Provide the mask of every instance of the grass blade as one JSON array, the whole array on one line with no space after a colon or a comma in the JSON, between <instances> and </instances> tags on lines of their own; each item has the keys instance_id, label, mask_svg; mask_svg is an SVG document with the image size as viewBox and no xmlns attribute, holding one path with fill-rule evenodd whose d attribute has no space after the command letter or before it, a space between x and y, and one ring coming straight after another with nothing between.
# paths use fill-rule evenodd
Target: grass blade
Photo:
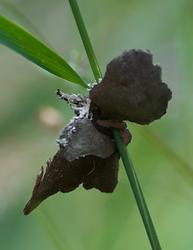
<instances>
[{"instance_id":1,"label":"grass blade","mask_svg":"<svg viewBox=\"0 0 193 250\"><path fill-rule=\"evenodd\" d=\"M144 198L143 194L132 163L128 157L127 151L124 144L123 143L120 138L119 133L117 130L113 130L114 139L115 139L117 147L121 157L126 170L127 175L129 179L130 183L132 189L139 209L145 228L151 245L153 250L161 250L161 248L155 229L149 212ZM101 77L101 73L96 57L92 48L90 40L85 26L76 0L69 0L70 5L78 27L83 43L89 59L90 64L94 74L96 81Z\"/></svg>"},{"instance_id":2,"label":"grass blade","mask_svg":"<svg viewBox=\"0 0 193 250\"><path fill-rule=\"evenodd\" d=\"M4 17L0 15L0 43L1 43L12 49L34 63L51 73L66 80L73 82L86 87L86 85L80 77L63 58L58 55L39 40L35 37L26 31L21 27L10 21Z\"/></svg>"},{"instance_id":3,"label":"grass blade","mask_svg":"<svg viewBox=\"0 0 193 250\"><path fill-rule=\"evenodd\" d=\"M139 131L147 140L149 142L153 145L151 146L155 145L157 150L159 150L172 164L172 166L176 168L180 174L184 178L188 181L191 186L192 186L193 180L193 170L191 165L187 160L182 157L166 142L156 133L151 129L147 128L140 128Z\"/></svg>"},{"instance_id":4,"label":"grass blade","mask_svg":"<svg viewBox=\"0 0 193 250\"><path fill-rule=\"evenodd\" d=\"M80 33L81 37L83 43L89 60L96 82L97 81L102 77L102 74L96 57L89 38L88 33L84 24L84 22L81 15L79 7L76 2L76 0L69 0L70 5L76 22L78 28Z\"/></svg>"},{"instance_id":5,"label":"grass blade","mask_svg":"<svg viewBox=\"0 0 193 250\"><path fill-rule=\"evenodd\" d=\"M37 28L28 18L16 5L7 0L1 0L0 3L1 6L10 13L15 16L18 21L23 25L25 26L31 31L39 37L44 41L47 43L46 39L44 38Z\"/></svg>"},{"instance_id":6,"label":"grass blade","mask_svg":"<svg viewBox=\"0 0 193 250\"><path fill-rule=\"evenodd\" d=\"M152 220L145 201L142 190L141 189L133 164L128 155L128 154L127 150L125 146L122 142L118 132L117 130L113 130L113 134L115 139L116 139L117 147L122 159L124 165L126 170L127 175L129 179L137 204L144 224L152 249L157 250L161 250L161 247L158 239L156 233Z\"/></svg>"}]
</instances>

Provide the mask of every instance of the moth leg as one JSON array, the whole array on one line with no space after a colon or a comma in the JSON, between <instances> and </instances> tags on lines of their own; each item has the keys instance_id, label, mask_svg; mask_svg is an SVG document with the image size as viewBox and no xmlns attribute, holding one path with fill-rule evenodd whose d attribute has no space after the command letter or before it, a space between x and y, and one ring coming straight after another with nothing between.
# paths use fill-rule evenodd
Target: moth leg
<instances>
[{"instance_id":1,"label":"moth leg","mask_svg":"<svg viewBox=\"0 0 193 250\"><path fill-rule=\"evenodd\" d=\"M127 127L127 124L123 121L104 120L96 120L96 123L100 126L104 127L105 128L114 128L119 130L121 138L124 144L127 145L131 142L132 136L130 132Z\"/></svg>"}]
</instances>

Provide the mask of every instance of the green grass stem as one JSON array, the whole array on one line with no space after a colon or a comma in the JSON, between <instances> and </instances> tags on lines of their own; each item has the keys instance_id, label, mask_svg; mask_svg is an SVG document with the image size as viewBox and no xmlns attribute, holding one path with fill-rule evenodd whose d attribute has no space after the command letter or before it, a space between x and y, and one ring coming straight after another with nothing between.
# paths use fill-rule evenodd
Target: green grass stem
<instances>
[{"instance_id":1,"label":"green grass stem","mask_svg":"<svg viewBox=\"0 0 193 250\"><path fill-rule=\"evenodd\" d=\"M91 43L82 17L81 14L79 7L76 1L77 0L69 0L70 5L79 31L80 33L81 38L85 48L89 62L91 66L95 79L98 82L102 75L98 62L96 57Z\"/></svg>"},{"instance_id":2,"label":"green grass stem","mask_svg":"<svg viewBox=\"0 0 193 250\"><path fill-rule=\"evenodd\" d=\"M128 154L128 152L125 146L121 140L119 133L115 128L113 132L114 137L116 141L117 148L121 156L127 175L137 203L146 231L149 238L149 240L153 250L161 250L161 247L154 227L148 208L145 201L144 196L139 183L133 164Z\"/></svg>"},{"instance_id":3,"label":"green grass stem","mask_svg":"<svg viewBox=\"0 0 193 250\"><path fill-rule=\"evenodd\" d=\"M116 142L117 147L126 170L127 175L137 203L146 231L152 248L154 250L161 250L161 248L154 226L150 214L143 195L139 182L132 163L128 156L127 150L125 146L121 140L119 133L115 128L113 131L114 138ZM80 35L84 45L89 61L96 81L98 82L98 79L102 77L101 71L91 44L86 28L82 17L80 11L78 4L76 0L69 0L70 5L75 19L79 30Z\"/></svg>"}]
</instances>

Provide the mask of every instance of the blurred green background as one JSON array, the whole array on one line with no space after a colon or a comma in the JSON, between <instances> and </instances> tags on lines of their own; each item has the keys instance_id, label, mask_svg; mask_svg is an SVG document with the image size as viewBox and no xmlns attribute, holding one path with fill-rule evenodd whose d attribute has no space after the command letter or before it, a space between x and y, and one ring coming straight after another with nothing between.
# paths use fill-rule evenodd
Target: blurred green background
<instances>
[{"instance_id":1,"label":"blurred green background","mask_svg":"<svg viewBox=\"0 0 193 250\"><path fill-rule=\"evenodd\" d=\"M60 130L69 120L73 116L70 108L56 98L55 91L58 87L68 93L83 93L83 89L53 76L34 65L15 53L1 45L0 50L0 206L0 249L5 250L96 250L151 249L140 217L122 164L120 164L119 183L113 194L103 194L94 190L86 191L81 187L69 194L58 194L48 199L28 217L23 216L22 210L31 193L35 178L41 167L57 151L56 139ZM163 70L163 79L173 91L173 98L169 105L168 114L161 119L148 126L129 125L133 135L133 141L128 147L145 194L163 249L188 250L193 249L193 152L193 134L192 129L193 115L192 111L193 103L193 0L187 0L108 0L88 1L78 0L101 66L104 74L106 64L114 57L118 55L124 50L134 48L149 49L154 55L154 62L160 64ZM80 38L67 1L35 0L31 1L21 0L0 1L1 14L5 15L28 29L33 33L44 39L52 47L67 59L81 74L91 81L93 79Z\"/></svg>"}]
</instances>

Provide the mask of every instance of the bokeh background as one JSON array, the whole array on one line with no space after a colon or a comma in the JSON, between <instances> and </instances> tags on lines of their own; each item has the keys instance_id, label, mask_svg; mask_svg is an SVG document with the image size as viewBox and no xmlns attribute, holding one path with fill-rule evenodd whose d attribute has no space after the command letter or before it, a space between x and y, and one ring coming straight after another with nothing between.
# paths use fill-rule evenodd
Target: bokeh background
<instances>
[{"instance_id":1,"label":"bokeh background","mask_svg":"<svg viewBox=\"0 0 193 250\"><path fill-rule=\"evenodd\" d=\"M94 190L86 191L81 187L68 194L58 194L45 201L40 207L27 217L22 214L22 210L31 193L35 178L41 167L57 151L56 139L60 130L72 117L72 112L66 104L59 101L55 95L55 91L58 87L67 93L84 93L82 88L55 77L34 65L12 51L0 45L0 202L0 250L94 250L151 249L122 164L120 164L119 183L113 194L103 194ZM160 120L148 126L141 126L134 124L128 124L133 136L133 140L128 149L133 160L159 236L163 249L168 250L188 250L193 249L193 136L192 128L193 118L192 108L193 104L193 0L98 0L88 1L78 0L103 72L107 63L124 50L134 48L148 49L154 54L154 62L162 65L164 81L168 83L173 92L173 98L169 105L168 113ZM92 82L93 79L81 41L67 0L35 0L31 1L21 0L0 0L0 13L12 19L43 39L53 48L71 63L75 69Z\"/></svg>"}]
</instances>

